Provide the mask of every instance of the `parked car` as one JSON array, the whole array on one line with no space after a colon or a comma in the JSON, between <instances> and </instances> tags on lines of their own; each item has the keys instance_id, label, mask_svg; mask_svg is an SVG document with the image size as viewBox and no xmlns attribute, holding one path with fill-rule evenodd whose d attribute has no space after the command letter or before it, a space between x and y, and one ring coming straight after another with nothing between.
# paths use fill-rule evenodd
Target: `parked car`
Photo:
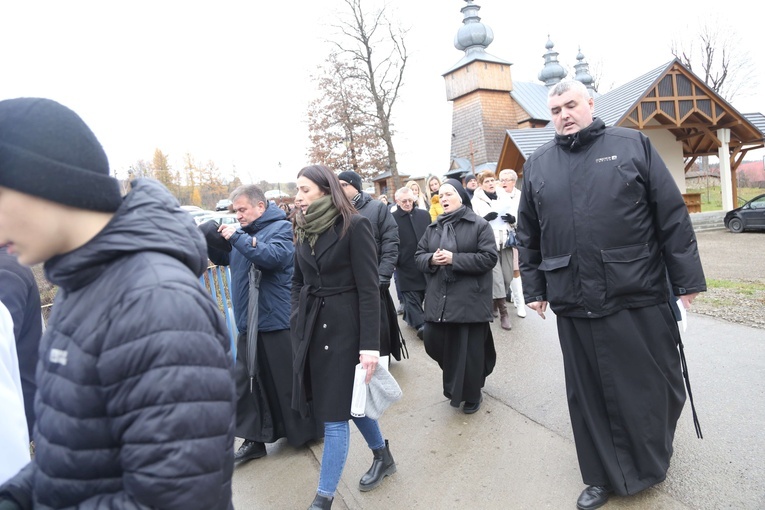
<instances>
[{"instance_id":1,"label":"parked car","mask_svg":"<svg viewBox=\"0 0 765 510\"><path fill-rule=\"evenodd\" d=\"M233 202L229 199L221 199L216 203L215 210L218 211L227 211Z\"/></svg>"},{"instance_id":2,"label":"parked car","mask_svg":"<svg viewBox=\"0 0 765 510\"><path fill-rule=\"evenodd\" d=\"M210 213L200 216L194 218L198 226L199 225L208 221L215 220L219 225L230 224L235 224L238 228L239 224L235 214L229 213Z\"/></svg>"},{"instance_id":3,"label":"parked car","mask_svg":"<svg viewBox=\"0 0 765 510\"><path fill-rule=\"evenodd\" d=\"M732 210L727 213L724 218L724 225L733 233L739 233L748 230L765 230L765 193L754 198L747 202L742 206Z\"/></svg>"},{"instance_id":4,"label":"parked car","mask_svg":"<svg viewBox=\"0 0 765 510\"><path fill-rule=\"evenodd\" d=\"M283 192L280 190L269 190L264 193L265 197L268 199L272 200L282 198L288 198L291 196L287 193Z\"/></svg>"}]
</instances>

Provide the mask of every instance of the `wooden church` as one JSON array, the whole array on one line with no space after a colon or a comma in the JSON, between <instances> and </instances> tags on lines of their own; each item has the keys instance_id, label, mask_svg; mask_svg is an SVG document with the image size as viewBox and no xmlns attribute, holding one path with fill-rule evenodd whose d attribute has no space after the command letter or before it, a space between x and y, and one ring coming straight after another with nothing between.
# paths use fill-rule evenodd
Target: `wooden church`
<instances>
[{"instance_id":1,"label":"wooden church","mask_svg":"<svg viewBox=\"0 0 765 510\"><path fill-rule=\"evenodd\" d=\"M765 116L760 113L742 114L676 59L664 63L612 91L602 94L595 92L588 65L580 50L573 78L586 85L594 99L594 112L606 125L638 129L648 136L667 165L692 212L700 211L699 197L686 193L685 175L701 155L719 157L724 210L731 210L737 202L736 171L749 151L765 147ZM456 176L488 168L497 171L508 168L516 170L522 179L522 165L536 149L553 138L555 134L547 104L548 89L567 77L567 73L559 62L552 41L548 40L539 82L513 82L511 75L511 63L487 53L486 49L493 40L493 32L478 16L479 7L471 0L465 0L463 25L455 37L455 47L466 54L444 74L447 99L453 103L451 152L452 161L448 176Z\"/></svg>"}]
</instances>

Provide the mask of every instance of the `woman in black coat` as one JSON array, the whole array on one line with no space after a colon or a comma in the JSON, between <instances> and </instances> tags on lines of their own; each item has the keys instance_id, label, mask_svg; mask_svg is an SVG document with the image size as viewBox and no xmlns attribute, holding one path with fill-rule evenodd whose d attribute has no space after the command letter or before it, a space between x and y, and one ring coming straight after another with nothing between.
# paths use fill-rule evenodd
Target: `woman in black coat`
<instances>
[{"instance_id":1,"label":"woman in black coat","mask_svg":"<svg viewBox=\"0 0 765 510\"><path fill-rule=\"evenodd\" d=\"M314 165L303 168L298 174L295 222L295 265L292 283L292 325L294 364L293 407L305 415L312 410L318 422L324 423L325 442L317 494L309 510L330 508L347 456L350 437L349 424L355 366L360 362L367 373L367 383L375 370L379 359L380 296L377 263L377 249L369 220L358 214L342 190L338 179L326 166ZM367 491L377 487L385 477L396 471L396 466L376 420L365 417L353 419L373 453L373 465L360 481L359 490Z\"/></svg>"},{"instance_id":2,"label":"woman in black coat","mask_svg":"<svg viewBox=\"0 0 765 510\"><path fill-rule=\"evenodd\" d=\"M492 270L498 259L493 232L488 222L462 203L470 203L467 194L457 180L449 179L439 188L439 197L445 211L434 223L430 224L419 242L415 258L417 266L426 276L427 285L424 304L425 322L424 339L426 351L442 368L444 393L453 407L459 407L464 400L463 413L474 414L480 407L482 399L481 390L496 361L496 354L489 324L492 320Z\"/></svg>"}]
</instances>

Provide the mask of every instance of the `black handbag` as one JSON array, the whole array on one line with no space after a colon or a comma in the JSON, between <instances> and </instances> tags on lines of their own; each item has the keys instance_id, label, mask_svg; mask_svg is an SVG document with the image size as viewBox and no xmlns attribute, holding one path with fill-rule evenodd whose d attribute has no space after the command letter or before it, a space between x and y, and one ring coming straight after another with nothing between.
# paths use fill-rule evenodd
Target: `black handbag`
<instances>
[{"instance_id":1,"label":"black handbag","mask_svg":"<svg viewBox=\"0 0 765 510\"><path fill-rule=\"evenodd\" d=\"M517 247L517 241L516 232L513 230L508 230L508 236L504 246L506 248L510 248Z\"/></svg>"}]
</instances>

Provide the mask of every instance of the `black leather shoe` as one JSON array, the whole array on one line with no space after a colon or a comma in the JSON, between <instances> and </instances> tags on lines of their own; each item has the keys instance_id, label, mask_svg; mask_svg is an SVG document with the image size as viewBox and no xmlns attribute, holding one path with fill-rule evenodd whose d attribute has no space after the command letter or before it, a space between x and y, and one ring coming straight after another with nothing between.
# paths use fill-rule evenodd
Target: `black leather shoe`
<instances>
[{"instance_id":1,"label":"black leather shoe","mask_svg":"<svg viewBox=\"0 0 765 510\"><path fill-rule=\"evenodd\" d=\"M599 508L607 502L612 491L608 488L603 486L589 486L581 493L577 501L577 508L581 510L591 510Z\"/></svg>"},{"instance_id":2,"label":"black leather shoe","mask_svg":"<svg viewBox=\"0 0 765 510\"><path fill-rule=\"evenodd\" d=\"M425 325L421 326L417 329L417 334L416 332L417 337L421 340L423 340L424 336L424 326Z\"/></svg>"},{"instance_id":3,"label":"black leather shoe","mask_svg":"<svg viewBox=\"0 0 765 510\"><path fill-rule=\"evenodd\" d=\"M260 458L264 457L267 453L265 444L257 441L245 440L235 454L234 461L237 463Z\"/></svg>"},{"instance_id":4,"label":"black leather shoe","mask_svg":"<svg viewBox=\"0 0 765 510\"><path fill-rule=\"evenodd\" d=\"M464 415L465 414L472 414L476 412L480 409L482 400L482 394L478 402L476 403L465 402L463 408Z\"/></svg>"}]
</instances>

